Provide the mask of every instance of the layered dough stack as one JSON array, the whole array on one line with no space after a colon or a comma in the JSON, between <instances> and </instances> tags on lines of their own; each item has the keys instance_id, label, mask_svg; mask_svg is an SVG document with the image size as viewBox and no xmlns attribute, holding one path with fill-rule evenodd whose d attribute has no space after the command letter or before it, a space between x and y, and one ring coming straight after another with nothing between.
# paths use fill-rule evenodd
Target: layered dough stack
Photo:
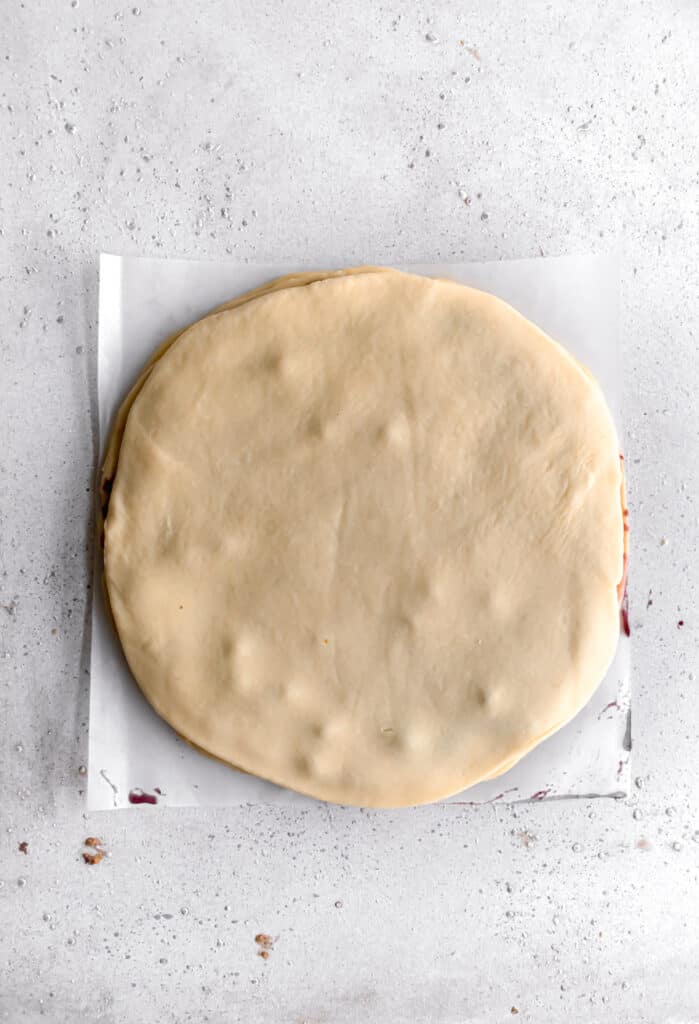
<instances>
[{"instance_id":1,"label":"layered dough stack","mask_svg":"<svg viewBox=\"0 0 699 1024\"><path fill-rule=\"evenodd\" d=\"M613 657L618 637L618 589L623 567L622 477L613 422L597 383L565 350L498 298L454 283L374 267L336 273L292 275L235 300L167 341L144 370L118 415L106 458L103 480L105 582L114 622L133 675L152 706L180 734L205 752L247 772L327 801L371 806L395 806L434 801L500 773L576 714L595 690Z\"/></svg>"}]
</instances>

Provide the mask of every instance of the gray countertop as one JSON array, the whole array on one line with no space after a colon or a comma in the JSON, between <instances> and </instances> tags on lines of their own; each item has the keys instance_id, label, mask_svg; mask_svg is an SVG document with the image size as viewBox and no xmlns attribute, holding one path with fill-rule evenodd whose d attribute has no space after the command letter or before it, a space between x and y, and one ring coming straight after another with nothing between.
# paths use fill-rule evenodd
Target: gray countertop
<instances>
[{"instance_id":1,"label":"gray countertop","mask_svg":"<svg viewBox=\"0 0 699 1024\"><path fill-rule=\"evenodd\" d=\"M5 0L0 55L0 713L0 1019L8 1021L223 1022L488 1024L500 1020L676 1024L699 1020L699 853L696 569L698 528L699 420L696 320L699 291L697 143L699 10L693 0L576 4L572 0L410 4L304 0L259 4L140 0L140 8L85 0ZM88 621L95 430L97 255L101 249L120 253L326 264L490 259L616 250L621 253L624 404L632 545L630 598L634 669L633 792L627 800L568 801L476 809L440 806L398 813L252 807L214 811L141 807L86 817L83 797L88 725ZM112 856L88 867L80 855L88 835L100 836ZM275 937L268 960L256 956L259 931Z\"/></svg>"}]
</instances>

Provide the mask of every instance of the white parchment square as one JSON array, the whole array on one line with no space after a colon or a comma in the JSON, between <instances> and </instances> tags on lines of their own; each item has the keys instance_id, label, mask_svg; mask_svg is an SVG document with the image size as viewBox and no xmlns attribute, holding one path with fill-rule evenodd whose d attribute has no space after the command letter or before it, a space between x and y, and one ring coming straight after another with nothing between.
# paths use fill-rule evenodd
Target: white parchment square
<instances>
[{"instance_id":1,"label":"white parchment square","mask_svg":"<svg viewBox=\"0 0 699 1024\"><path fill-rule=\"evenodd\" d=\"M201 754L184 742L153 712L131 676L106 611L101 583L101 560L98 555L93 588L88 806L91 810L130 806L130 794L145 792L162 804L184 806L271 803L308 804L310 799L228 767ZM303 269L295 265L240 265L229 262L170 260L100 256L98 371L100 448L103 452L114 413L150 354L162 340L224 302L279 275ZM506 300L568 348L600 381L622 436L620 412L621 385L618 334L618 266L614 256L582 256L470 264L422 264L398 267L419 274L447 278L487 290ZM447 802L478 803L586 796L624 796L630 771L630 713L629 640L622 634L613 664L591 701L573 721L539 746L501 778L480 784Z\"/></svg>"}]
</instances>

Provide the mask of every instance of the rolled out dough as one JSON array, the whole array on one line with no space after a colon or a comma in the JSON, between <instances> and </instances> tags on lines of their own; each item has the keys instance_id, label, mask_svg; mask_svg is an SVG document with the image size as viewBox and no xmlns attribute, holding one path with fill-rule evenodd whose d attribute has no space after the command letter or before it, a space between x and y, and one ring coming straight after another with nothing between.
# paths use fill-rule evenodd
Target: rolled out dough
<instances>
[{"instance_id":1,"label":"rolled out dough","mask_svg":"<svg viewBox=\"0 0 699 1024\"><path fill-rule=\"evenodd\" d=\"M582 708L601 680L615 651L624 547L618 441L599 386L566 351L499 299L463 286L375 267L331 274L292 275L230 303L163 344L137 381L115 424L102 479L106 590L122 646L136 680L155 710L192 744L237 767L324 800L372 806L395 806L437 800L503 771Z\"/></svg>"}]
</instances>

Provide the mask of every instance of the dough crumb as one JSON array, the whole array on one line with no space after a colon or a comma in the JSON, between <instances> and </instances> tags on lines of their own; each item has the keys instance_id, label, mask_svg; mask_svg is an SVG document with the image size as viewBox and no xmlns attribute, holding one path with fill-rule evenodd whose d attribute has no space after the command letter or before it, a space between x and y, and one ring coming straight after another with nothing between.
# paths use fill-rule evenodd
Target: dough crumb
<instances>
[{"instance_id":1,"label":"dough crumb","mask_svg":"<svg viewBox=\"0 0 699 1024\"><path fill-rule=\"evenodd\" d=\"M90 836L85 839L84 844L88 849L82 853L83 860L86 864L91 865L99 864L104 857L108 855L100 838Z\"/></svg>"}]
</instances>

